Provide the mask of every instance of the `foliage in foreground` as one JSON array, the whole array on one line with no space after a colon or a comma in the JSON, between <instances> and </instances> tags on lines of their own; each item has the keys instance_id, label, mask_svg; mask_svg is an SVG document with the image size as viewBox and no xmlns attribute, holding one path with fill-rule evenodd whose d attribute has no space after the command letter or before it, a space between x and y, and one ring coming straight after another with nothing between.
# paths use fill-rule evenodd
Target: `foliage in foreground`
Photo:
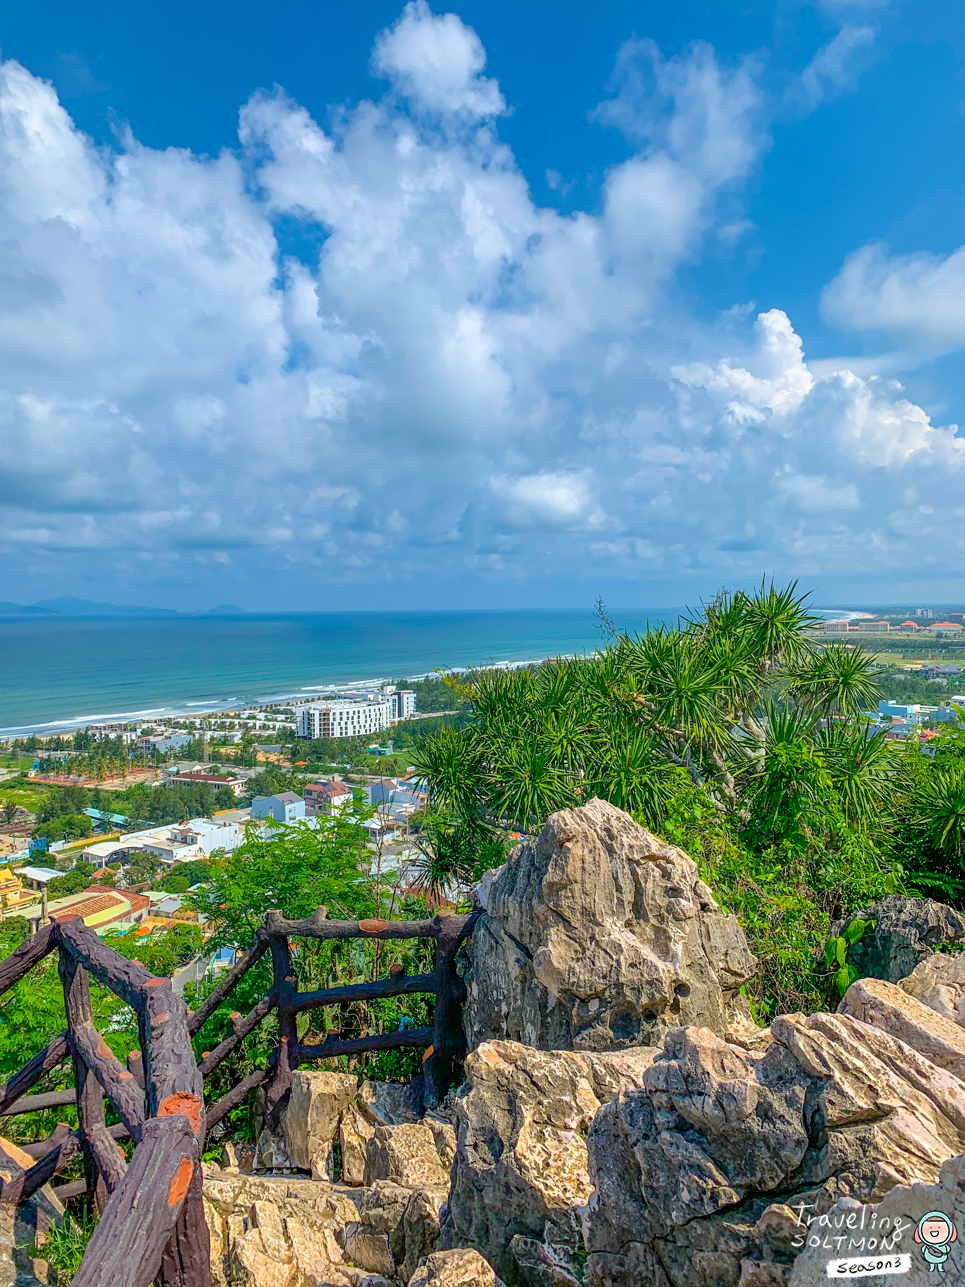
<instances>
[{"instance_id":1,"label":"foliage in foreground","mask_svg":"<svg viewBox=\"0 0 965 1287\"><path fill-rule=\"evenodd\" d=\"M486 846L510 833L538 830L549 813L599 796L630 812L642 824L677 842L694 857L718 899L739 917L762 964L750 994L762 1020L780 1010L811 1010L834 999L841 968L815 961L830 922L891 893L924 892L957 902L965 889L965 733L951 725L927 751L869 735L862 711L879 700L873 658L843 644L817 645L803 598L794 589L763 586L756 594L723 594L673 629L662 627L633 638L608 629L609 641L594 657L563 659L526 670L483 672L455 685L472 706L468 724L428 737L412 756L431 790L423 825L426 883L463 882L489 862Z\"/></svg>"},{"instance_id":2,"label":"foliage in foreground","mask_svg":"<svg viewBox=\"0 0 965 1287\"><path fill-rule=\"evenodd\" d=\"M96 1226L96 1218L85 1208L76 1214L65 1212L62 1226L53 1225L44 1238L42 1245L35 1245L27 1249L29 1255L46 1261L56 1276L50 1280L63 1287L71 1282L80 1265L88 1243Z\"/></svg>"}]
</instances>

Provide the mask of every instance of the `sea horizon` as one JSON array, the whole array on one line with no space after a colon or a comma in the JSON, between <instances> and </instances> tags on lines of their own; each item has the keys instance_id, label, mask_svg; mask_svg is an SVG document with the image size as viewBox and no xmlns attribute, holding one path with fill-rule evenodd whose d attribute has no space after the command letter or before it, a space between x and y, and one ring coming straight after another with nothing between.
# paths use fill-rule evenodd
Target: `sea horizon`
<instances>
[{"instance_id":1,"label":"sea horizon","mask_svg":"<svg viewBox=\"0 0 965 1287\"><path fill-rule=\"evenodd\" d=\"M405 610L154 617L31 617L0 620L4 664L0 673L0 738L53 735L100 723L148 721L305 698L327 688L424 677L437 671L526 662L595 651L601 644L600 625L591 610L512 609L430 610ZM684 608L615 613L617 627L632 633L654 623L675 621Z\"/></svg>"},{"instance_id":2,"label":"sea horizon","mask_svg":"<svg viewBox=\"0 0 965 1287\"><path fill-rule=\"evenodd\" d=\"M103 723L161 720L271 702L303 700L327 688L420 678L438 671L528 662L594 652L602 643L599 620L592 609L369 610L344 612L242 613L236 616L104 617L30 617L0 620L3 665L0 669L0 738L53 735ZM611 612L618 630L633 634L653 625L676 623L685 607Z\"/></svg>"}]
</instances>

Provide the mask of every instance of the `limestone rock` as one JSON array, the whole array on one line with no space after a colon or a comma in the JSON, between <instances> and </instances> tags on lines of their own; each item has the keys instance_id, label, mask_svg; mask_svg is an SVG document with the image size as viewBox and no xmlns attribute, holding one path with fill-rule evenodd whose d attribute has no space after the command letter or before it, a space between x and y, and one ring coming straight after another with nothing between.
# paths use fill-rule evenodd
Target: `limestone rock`
<instances>
[{"instance_id":1,"label":"limestone rock","mask_svg":"<svg viewBox=\"0 0 965 1287\"><path fill-rule=\"evenodd\" d=\"M388 1180L404 1186L432 1186L443 1187L448 1184L448 1174L440 1161L432 1130L425 1124L408 1123L395 1126L378 1126L367 1145L364 1181L367 1185L377 1180Z\"/></svg>"},{"instance_id":2,"label":"limestone rock","mask_svg":"<svg viewBox=\"0 0 965 1287\"><path fill-rule=\"evenodd\" d=\"M895 1037L847 1015L782 1016L772 1024L773 1041L761 1052L730 1045L706 1029L688 1028L672 1032L644 1076L642 1089L622 1091L599 1111L589 1132L589 1167L595 1188L585 1214L588 1287L625 1287L642 1283L668 1287L757 1287L786 1279L794 1248L789 1244L786 1212L802 1204L820 1216L842 1195L865 1202L877 1200L896 1184L935 1181L941 1162L965 1149L965 1084Z\"/></svg>"},{"instance_id":3,"label":"limestone rock","mask_svg":"<svg viewBox=\"0 0 965 1287\"><path fill-rule=\"evenodd\" d=\"M908 976L920 962L928 958L939 943L965 943L965 916L950 907L930 899L907 898L895 895L833 923L830 929L830 936L842 935L853 919L875 920L875 926L850 948L848 959L861 977L877 978L896 983Z\"/></svg>"},{"instance_id":4,"label":"limestone rock","mask_svg":"<svg viewBox=\"0 0 965 1287\"><path fill-rule=\"evenodd\" d=\"M374 1133L376 1127L355 1106L350 1104L343 1111L339 1124L339 1137L342 1167L342 1178L344 1183L360 1185L364 1183L364 1173L367 1143Z\"/></svg>"},{"instance_id":5,"label":"limestone rock","mask_svg":"<svg viewBox=\"0 0 965 1287\"><path fill-rule=\"evenodd\" d=\"M454 1127L450 1122L428 1115L423 1121L431 1132L438 1157L443 1168L448 1173L455 1156L457 1141Z\"/></svg>"},{"instance_id":6,"label":"limestone rock","mask_svg":"<svg viewBox=\"0 0 965 1287\"><path fill-rule=\"evenodd\" d=\"M949 953L933 952L918 964L909 976L901 980L899 985L903 991L959 1025L965 1027L965 952Z\"/></svg>"},{"instance_id":7,"label":"limestone rock","mask_svg":"<svg viewBox=\"0 0 965 1287\"><path fill-rule=\"evenodd\" d=\"M435 1253L426 1258L420 1265L409 1281L408 1287L505 1287L503 1281L495 1275L491 1267L476 1251L465 1249L454 1249Z\"/></svg>"},{"instance_id":8,"label":"limestone rock","mask_svg":"<svg viewBox=\"0 0 965 1287\"><path fill-rule=\"evenodd\" d=\"M800 1233L806 1243L797 1256L790 1274L789 1287L826 1287L828 1262L842 1255L855 1256L893 1251L910 1255L912 1267L910 1274L867 1277L856 1280L870 1285L937 1282L950 1285L965 1282L965 1154L943 1162L936 1184L897 1185L878 1203L860 1210L860 1204L841 1198L823 1220L816 1221ZM958 1236L951 1246L943 1273L932 1278L914 1236L921 1218L932 1211L943 1212L956 1225ZM843 1235L848 1238L843 1251L837 1240ZM869 1249L867 1244L874 1236L878 1245Z\"/></svg>"},{"instance_id":9,"label":"limestone rock","mask_svg":"<svg viewBox=\"0 0 965 1287\"><path fill-rule=\"evenodd\" d=\"M284 1134L291 1165L295 1168L311 1172L314 1179L333 1178L333 1146L342 1113L355 1097L358 1087L354 1075L324 1071L296 1071L292 1076L290 1100L284 1114Z\"/></svg>"},{"instance_id":10,"label":"limestone rock","mask_svg":"<svg viewBox=\"0 0 965 1287\"><path fill-rule=\"evenodd\" d=\"M509 1252L515 1267L516 1279L525 1287L580 1287L579 1267L577 1257L566 1253L565 1249L516 1234L510 1242Z\"/></svg>"},{"instance_id":11,"label":"limestone rock","mask_svg":"<svg viewBox=\"0 0 965 1287\"><path fill-rule=\"evenodd\" d=\"M582 807L552 814L538 838L518 846L504 865L476 894L486 905L466 949L470 960L465 1024L470 1049L487 1040L510 1039L543 1050L603 1050L660 1043L668 1029L695 1022L723 1035L754 1028L740 988L757 966L736 919L720 910L689 856L638 826L627 814L597 798Z\"/></svg>"},{"instance_id":12,"label":"limestone rock","mask_svg":"<svg viewBox=\"0 0 965 1287\"><path fill-rule=\"evenodd\" d=\"M403 1241L400 1280L406 1284L421 1260L436 1251L439 1243L441 1211L448 1197L448 1189L415 1189L405 1207L403 1223Z\"/></svg>"},{"instance_id":13,"label":"limestone rock","mask_svg":"<svg viewBox=\"0 0 965 1287\"><path fill-rule=\"evenodd\" d=\"M359 1088L358 1103L361 1112L376 1125L396 1125L414 1121L414 1116L406 1106L407 1086L402 1084L364 1080Z\"/></svg>"},{"instance_id":14,"label":"limestone rock","mask_svg":"<svg viewBox=\"0 0 965 1287\"><path fill-rule=\"evenodd\" d=\"M579 1212L592 1193L585 1136L601 1105L625 1086L642 1086L645 1071L660 1052L651 1048L600 1054L537 1051L508 1041L481 1044L467 1059L465 1086L455 1102L458 1140L448 1207L444 1217L440 1245L449 1248L469 1245L478 1249L503 1277L515 1282L520 1274L509 1247L516 1234L548 1247L562 1264L580 1243Z\"/></svg>"},{"instance_id":15,"label":"limestone rock","mask_svg":"<svg viewBox=\"0 0 965 1287\"><path fill-rule=\"evenodd\" d=\"M371 1266L377 1256L383 1258L380 1263L392 1263L392 1274L402 1282L407 1282L420 1259L435 1251L438 1243L441 1209L447 1197L447 1188L409 1188L386 1181L378 1181L356 1193L357 1220L345 1229L346 1255L361 1264L360 1253Z\"/></svg>"},{"instance_id":16,"label":"limestone rock","mask_svg":"<svg viewBox=\"0 0 965 1287\"><path fill-rule=\"evenodd\" d=\"M951 1020L921 1002L896 985L881 980L868 978L857 981L850 988L838 1007L838 1013L849 1015L893 1035L912 1047L936 1065L953 1073L965 1081L965 1032Z\"/></svg>"},{"instance_id":17,"label":"limestone rock","mask_svg":"<svg viewBox=\"0 0 965 1287\"><path fill-rule=\"evenodd\" d=\"M211 1240L212 1284L219 1287L391 1287L390 1280L372 1272L345 1252L346 1232L357 1227L360 1214L348 1191L324 1182L278 1176L261 1176L222 1172L206 1166L204 1176L204 1207Z\"/></svg>"},{"instance_id":18,"label":"limestone rock","mask_svg":"<svg viewBox=\"0 0 965 1287\"><path fill-rule=\"evenodd\" d=\"M283 1129L273 1130L266 1126L259 1133L255 1146L252 1167L253 1172L278 1172L292 1170L292 1164L288 1149L288 1145Z\"/></svg>"}]
</instances>

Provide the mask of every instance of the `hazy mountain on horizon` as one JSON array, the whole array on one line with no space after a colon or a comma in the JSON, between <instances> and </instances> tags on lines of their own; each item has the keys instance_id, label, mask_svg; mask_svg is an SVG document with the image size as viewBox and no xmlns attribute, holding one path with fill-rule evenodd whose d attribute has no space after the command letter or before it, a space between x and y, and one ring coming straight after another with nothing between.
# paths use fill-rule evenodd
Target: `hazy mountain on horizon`
<instances>
[{"instance_id":1,"label":"hazy mountain on horizon","mask_svg":"<svg viewBox=\"0 0 965 1287\"><path fill-rule=\"evenodd\" d=\"M221 604L206 610L184 613L158 607L137 605L119 605L87 600L72 596L60 596L55 598L40 600L30 606L7 601L0 601L0 616L131 617L166 617L188 615L244 615L244 610L232 604Z\"/></svg>"}]
</instances>

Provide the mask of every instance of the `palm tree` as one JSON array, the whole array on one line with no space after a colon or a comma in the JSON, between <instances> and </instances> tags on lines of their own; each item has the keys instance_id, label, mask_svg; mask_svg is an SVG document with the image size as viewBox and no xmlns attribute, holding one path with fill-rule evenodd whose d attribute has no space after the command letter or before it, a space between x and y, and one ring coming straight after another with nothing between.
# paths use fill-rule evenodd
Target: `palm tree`
<instances>
[{"instance_id":1,"label":"palm tree","mask_svg":"<svg viewBox=\"0 0 965 1287\"><path fill-rule=\"evenodd\" d=\"M426 850L441 867L464 865L465 846L512 830L535 830L551 812L599 794L657 828L671 799L688 781L716 807L748 821L750 808L765 829L794 832L829 807L850 818L864 817L883 791L890 754L881 739L865 742L863 729L836 726L879 696L868 659L852 649L817 646L805 600L793 583L782 589L763 583L755 593L722 593L675 628L660 626L638 636L613 636L595 655L512 671L488 670L454 683L473 710L470 724L425 738L413 758L430 788L429 818L438 813L439 830L427 827Z\"/></svg>"},{"instance_id":2,"label":"palm tree","mask_svg":"<svg viewBox=\"0 0 965 1287\"><path fill-rule=\"evenodd\" d=\"M921 782L915 803L915 818L930 846L959 865L965 861L965 764L959 764L937 770Z\"/></svg>"}]
</instances>

